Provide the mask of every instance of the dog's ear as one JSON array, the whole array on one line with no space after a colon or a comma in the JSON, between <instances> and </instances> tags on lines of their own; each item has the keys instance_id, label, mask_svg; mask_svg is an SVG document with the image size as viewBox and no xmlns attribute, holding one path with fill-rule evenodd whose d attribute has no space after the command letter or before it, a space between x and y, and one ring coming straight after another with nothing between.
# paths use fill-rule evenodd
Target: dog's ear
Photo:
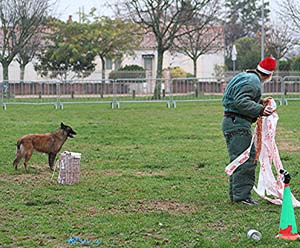
<instances>
[{"instance_id":1,"label":"dog's ear","mask_svg":"<svg viewBox=\"0 0 300 248\"><path fill-rule=\"evenodd\" d=\"M63 122L61 122L61 129L65 129L65 124L64 126Z\"/></svg>"}]
</instances>

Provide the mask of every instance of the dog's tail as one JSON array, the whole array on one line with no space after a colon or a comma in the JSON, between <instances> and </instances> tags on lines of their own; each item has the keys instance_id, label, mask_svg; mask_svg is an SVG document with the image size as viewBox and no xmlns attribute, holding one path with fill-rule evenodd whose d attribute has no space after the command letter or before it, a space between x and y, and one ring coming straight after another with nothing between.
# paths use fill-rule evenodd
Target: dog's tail
<instances>
[{"instance_id":1,"label":"dog's tail","mask_svg":"<svg viewBox=\"0 0 300 248\"><path fill-rule=\"evenodd\" d=\"M20 150L20 146L21 144L19 140L16 145L16 149L19 150Z\"/></svg>"},{"instance_id":2,"label":"dog's tail","mask_svg":"<svg viewBox=\"0 0 300 248\"><path fill-rule=\"evenodd\" d=\"M20 153L21 155L23 153L22 144L23 144L22 140L18 140L16 146L16 154Z\"/></svg>"},{"instance_id":3,"label":"dog's tail","mask_svg":"<svg viewBox=\"0 0 300 248\"><path fill-rule=\"evenodd\" d=\"M19 140L18 140L16 145L16 149L17 151L20 150L21 145L21 141Z\"/></svg>"}]
</instances>

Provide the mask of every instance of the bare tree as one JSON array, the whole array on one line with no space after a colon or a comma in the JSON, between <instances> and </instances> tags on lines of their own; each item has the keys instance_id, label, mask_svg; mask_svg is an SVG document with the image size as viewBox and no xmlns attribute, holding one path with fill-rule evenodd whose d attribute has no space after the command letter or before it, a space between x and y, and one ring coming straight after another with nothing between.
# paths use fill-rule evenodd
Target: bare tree
<instances>
[{"instance_id":1,"label":"bare tree","mask_svg":"<svg viewBox=\"0 0 300 248\"><path fill-rule=\"evenodd\" d=\"M39 34L35 34L23 47L19 52L16 57L16 61L19 63L20 69L20 80L24 80L25 76L25 71L26 65L30 63L34 58L38 52L39 52L42 47L43 42L42 41L42 33L37 33Z\"/></svg>"},{"instance_id":2,"label":"bare tree","mask_svg":"<svg viewBox=\"0 0 300 248\"><path fill-rule=\"evenodd\" d=\"M163 57L164 53L172 47L175 39L186 34L187 32L191 32L191 29L182 32L183 27L189 24L190 20L198 16L204 15L209 9L211 4L215 4L216 0L171 0L131 0L125 2L129 16L134 22L143 26L147 30L154 33L155 35L157 46L157 78L162 78ZM161 81L157 79L154 91L154 98L159 99L160 97L161 85ZM196 25L193 29L197 29Z\"/></svg>"},{"instance_id":3,"label":"bare tree","mask_svg":"<svg viewBox=\"0 0 300 248\"><path fill-rule=\"evenodd\" d=\"M175 43L175 47L178 52L184 54L190 58L193 62L193 71L194 77L197 77L197 62L200 56L204 54L217 52L224 48L224 31L223 26L204 26L198 30L194 30L191 32L186 32L186 35L178 37ZM189 29L190 27L188 26L183 29Z\"/></svg>"},{"instance_id":4,"label":"bare tree","mask_svg":"<svg viewBox=\"0 0 300 248\"><path fill-rule=\"evenodd\" d=\"M293 27L294 31L296 31L300 32L300 4L298 0L284 0L279 3L280 8L279 13L282 18L292 27Z\"/></svg>"},{"instance_id":5,"label":"bare tree","mask_svg":"<svg viewBox=\"0 0 300 248\"><path fill-rule=\"evenodd\" d=\"M266 47L268 51L267 52L272 55L278 60L282 58L295 47L295 45L299 44L299 42L297 38L292 33L290 29L287 25L282 25L278 26L273 26L270 30L270 32L267 36L266 41Z\"/></svg>"},{"instance_id":6,"label":"bare tree","mask_svg":"<svg viewBox=\"0 0 300 248\"><path fill-rule=\"evenodd\" d=\"M42 25L47 13L49 7L48 0L0 0L0 23L1 27L0 34L0 62L3 68L3 79L8 81L9 77L8 72L8 68L10 64L15 57L26 45L31 40L33 36L39 32L39 26Z\"/></svg>"}]
</instances>

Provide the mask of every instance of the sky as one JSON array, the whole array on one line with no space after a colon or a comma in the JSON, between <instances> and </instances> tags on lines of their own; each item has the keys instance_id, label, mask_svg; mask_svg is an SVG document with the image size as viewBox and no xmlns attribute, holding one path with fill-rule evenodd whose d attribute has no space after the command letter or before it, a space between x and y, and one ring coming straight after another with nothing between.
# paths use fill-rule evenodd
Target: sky
<instances>
[{"instance_id":1,"label":"sky","mask_svg":"<svg viewBox=\"0 0 300 248\"><path fill-rule=\"evenodd\" d=\"M111 16L113 15L112 11L108 8L107 2L111 3L115 3L119 1L117 0L52 0L52 2L56 2L54 5L54 15L60 19L66 21L68 20L69 15L72 15L72 19L75 21L78 21L78 13L80 9L84 11L87 14L92 7L96 7L97 11L96 13L99 15L107 15ZM276 19L276 9L278 9L278 4L277 4L279 0L264 0L264 2L270 1L270 5L271 15L272 19Z\"/></svg>"},{"instance_id":2,"label":"sky","mask_svg":"<svg viewBox=\"0 0 300 248\"><path fill-rule=\"evenodd\" d=\"M112 11L108 8L107 3L107 2L112 3L116 2L116 0L109 0L111 1L103 0L54 0L51 2L55 4L53 6L54 16L64 21L68 20L69 15L72 15L72 18L74 21L78 21L78 14L79 10L83 11L87 14L93 6L97 9L96 13L100 15L112 15Z\"/></svg>"}]
</instances>

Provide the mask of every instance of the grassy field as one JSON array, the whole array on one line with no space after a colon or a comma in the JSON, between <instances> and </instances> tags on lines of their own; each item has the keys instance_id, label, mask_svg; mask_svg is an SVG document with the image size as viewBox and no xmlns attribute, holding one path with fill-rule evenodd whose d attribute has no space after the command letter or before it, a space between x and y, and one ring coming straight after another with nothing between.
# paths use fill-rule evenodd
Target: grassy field
<instances>
[{"instance_id":1,"label":"grassy field","mask_svg":"<svg viewBox=\"0 0 300 248\"><path fill-rule=\"evenodd\" d=\"M176 109L168 109L162 103L148 104L122 104L120 109L112 110L108 104L90 105L68 105L62 110L56 110L51 106L9 105L6 111L0 111L0 125L2 133L0 141L0 247L83 247L66 242L73 236L93 242L102 241L92 247L178 247L299 247L299 241L291 241L279 240L274 237L278 234L281 207L270 204L252 194L261 203L256 207L230 203L228 195L228 178L224 172L228 159L225 142L220 129L222 117L222 108L219 102L207 103L178 103ZM30 133L44 133L56 130L60 125L61 121L70 126L78 133L76 139L68 139L61 151L82 152L81 165L81 180L79 184L69 186L57 184L57 170L52 181L52 173L49 169L46 155L35 153L29 163L30 167L27 173L22 165L16 172L12 165L15 154L15 142L20 136ZM278 110L280 118L278 125L276 138L284 167L292 174L291 188L296 197L300 197L300 174L298 174L300 161L300 102L290 102L288 106L281 106ZM262 240L258 241L249 240L246 236L247 231L253 228L262 232ZM295 209L298 224L299 209Z\"/></svg>"}]
</instances>

